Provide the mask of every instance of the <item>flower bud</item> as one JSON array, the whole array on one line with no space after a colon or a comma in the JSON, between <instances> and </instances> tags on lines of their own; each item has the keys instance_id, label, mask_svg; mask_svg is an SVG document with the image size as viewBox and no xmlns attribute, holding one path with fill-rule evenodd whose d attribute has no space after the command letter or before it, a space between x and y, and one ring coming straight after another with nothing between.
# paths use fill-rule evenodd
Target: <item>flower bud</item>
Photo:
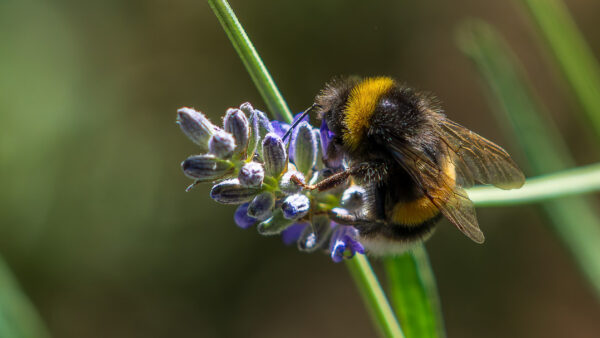
<instances>
[{"instance_id":1,"label":"flower bud","mask_svg":"<svg viewBox=\"0 0 600 338\"><path fill-rule=\"evenodd\" d=\"M278 177L286 167L286 153L284 144L282 140L277 135L273 133L269 133L264 137L262 145L263 158L266 175L274 177Z\"/></svg>"},{"instance_id":2,"label":"flower bud","mask_svg":"<svg viewBox=\"0 0 600 338\"><path fill-rule=\"evenodd\" d=\"M274 133L274 129L266 115L262 112L254 108L253 113L250 118L250 121L253 126L254 137L259 139L263 139L268 133ZM263 157L263 149L257 146L257 151L259 156Z\"/></svg>"},{"instance_id":3,"label":"flower bud","mask_svg":"<svg viewBox=\"0 0 600 338\"><path fill-rule=\"evenodd\" d=\"M178 110L176 122L187 137L201 147L201 152L208 152L208 142L211 136L219 129L209 121L205 116L205 115L191 108L184 107Z\"/></svg>"},{"instance_id":4,"label":"flower bud","mask_svg":"<svg viewBox=\"0 0 600 338\"><path fill-rule=\"evenodd\" d=\"M254 112L254 109L251 103L250 102L246 102L241 104L239 109L246 115L248 116L252 116Z\"/></svg>"},{"instance_id":5,"label":"flower bud","mask_svg":"<svg viewBox=\"0 0 600 338\"><path fill-rule=\"evenodd\" d=\"M295 220L300 218L306 215L310 208L310 201L308 197L304 195L300 194L294 194L286 197L281 206L283 213L284 217L291 220Z\"/></svg>"},{"instance_id":6,"label":"flower bud","mask_svg":"<svg viewBox=\"0 0 600 338\"><path fill-rule=\"evenodd\" d=\"M217 158L213 155L207 154L205 155L194 155L189 157L184 161L181 164L184 174L189 177L198 181L212 181L222 177L233 172L234 166L230 161Z\"/></svg>"},{"instance_id":7,"label":"flower bud","mask_svg":"<svg viewBox=\"0 0 600 338\"><path fill-rule=\"evenodd\" d=\"M302 188L301 186L291 179L293 175L298 178L302 183L305 183L305 179L303 174L297 171L293 170L288 170L281 178L279 182L279 187L281 191L287 194L292 194L300 192Z\"/></svg>"},{"instance_id":8,"label":"flower bud","mask_svg":"<svg viewBox=\"0 0 600 338\"><path fill-rule=\"evenodd\" d=\"M298 170L306 175L312 169L316 162L317 148L317 141L308 122L301 122L295 130L294 145L294 157L293 155L294 162Z\"/></svg>"},{"instance_id":9,"label":"flower bud","mask_svg":"<svg viewBox=\"0 0 600 338\"><path fill-rule=\"evenodd\" d=\"M224 181L217 184L212 188L210 194L211 198L220 203L225 204L241 204L249 201L253 199L255 195L260 192L260 188L252 187L245 187L240 184L238 179L231 179Z\"/></svg>"},{"instance_id":10,"label":"flower bud","mask_svg":"<svg viewBox=\"0 0 600 338\"><path fill-rule=\"evenodd\" d=\"M259 144L260 137L259 128L259 124L257 119L255 115L255 110L249 102L246 102L240 105L240 109L245 115L249 117L249 140L247 150L247 157L252 159L253 158Z\"/></svg>"},{"instance_id":11,"label":"flower bud","mask_svg":"<svg viewBox=\"0 0 600 338\"><path fill-rule=\"evenodd\" d=\"M312 226L309 226L304 229L297 242L299 250L307 252L313 252L318 249L322 247L327 240L332 230L331 222L327 216L322 215L313 217L312 222Z\"/></svg>"},{"instance_id":12,"label":"flower bud","mask_svg":"<svg viewBox=\"0 0 600 338\"><path fill-rule=\"evenodd\" d=\"M317 143L316 164L315 164L317 168L320 168L324 167L323 158L323 154L321 142L321 134L319 130L317 129L313 129L313 133Z\"/></svg>"},{"instance_id":13,"label":"flower bud","mask_svg":"<svg viewBox=\"0 0 600 338\"><path fill-rule=\"evenodd\" d=\"M240 153L246 149L248 144L250 133L250 128L248 120L245 114L239 109L229 108L224 119L224 130L232 134L236 145L234 151L236 153Z\"/></svg>"},{"instance_id":14,"label":"flower bud","mask_svg":"<svg viewBox=\"0 0 600 338\"><path fill-rule=\"evenodd\" d=\"M264 177L264 170L262 164L255 162L251 162L244 164L239 173L238 178L241 184L245 186L252 187L256 187L261 185L263 181Z\"/></svg>"},{"instance_id":15,"label":"flower bud","mask_svg":"<svg viewBox=\"0 0 600 338\"><path fill-rule=\"evenodd\" d=\"M363 205L366 197L366 193L365 189L359 186L351 186L343 192L341 200L341 206L348 210L354 211L360 209Z\"/></svg>"},{"instance_id":16,"label":"flower bud","mask_svg":"<svg viewBox=\"0 0 600 338\"><path fill-rule=\"evenodd\" d=\"M273 215L268 219L258 224L257 231L262 235L276 235L280 233L294 223L293 221L285 218L281 209L278 208L273 211Z\"/></svg>"},{"instance_id":17,"label":"flower bud","mask_svg":"<svg viewBox=\"0 0 600 338\"><path fill-rule=\"evenodd\" d=\"M263 192L255 197L249 205L247 212L248 216L255 218L259 220L264 220L268 218L272 215L272 210L275 205L275 198L273 194L269 192Z\"/></svg>"},{"instance_id":18,"label":"flower bud","mask_svg":"<svg viewBox=\"0 0 600 338\"><path fill-rule=\"evenodd\" d=\"M222 158L226 158L230 157L234 150L236 145L233 136L229 133L222 130L219 130L210 138L209 143L209 147L210 153L218 157Z\"/></svg>"}]
</instances>

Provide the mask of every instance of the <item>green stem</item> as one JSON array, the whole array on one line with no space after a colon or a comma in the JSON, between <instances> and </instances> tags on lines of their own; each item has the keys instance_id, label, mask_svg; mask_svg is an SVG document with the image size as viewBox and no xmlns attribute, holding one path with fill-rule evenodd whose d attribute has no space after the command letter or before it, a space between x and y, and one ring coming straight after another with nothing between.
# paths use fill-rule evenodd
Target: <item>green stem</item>
<instances>
[{"instance_id":1,"label":"green stem","mask_svg":"<svg viewBox=\"0 0 600 338\"><path fill-rule=\"evenodd\" d=\"M262 97L265 101L269 110L276 118L284 120L290 124L293 118L288 107L273 80L243 28L227 1L223 0L208 0L209 4L222 26L251 77L255 85L258 89Z\"/></svg>"},{"instance_id":2,"label":"green stem","mask_svg":"<svg viewBox=\"0 0 600 338\"><path fill-rule=\"evenodd\" d=\"M600 67L592 52L569 13L568 9L561 0L519 0L525 4L529 13L538 26L558 64L572 88L580 103L598 137L600 137Z\"/></svg>"},{"instance_id":3,"label":"green stem","mask_svg":"<svg viewBox=\"0 0 600 338\"><path fill-rule=\"evenodd\" d=\"M402 255L386 257L384 263L390 286L390 299L401 322L406 323L403 327L407 337L419 337L426 338L445 337L445 332L440 302L434 275L424 246L420 244L409 252Z\"/></svg>"},{"instance_id":4,"label":"green stem","mask_svg":"<svg viewBox=\"0 0 600 338\"><path fill-rule=\"evenodd\" d=\"M25 294L23 293L9 268L4 260L0 257L0 337L11 337L20 338L37 337L41 338L50 337L46 327L40 317L35 308Z\"/></svg>"},{"instance_id":5,"label":"green stem","mask_svg":"<svg viewBox=\"0 0 600 338\"><path fill-rule=\"evenodd\" d=\"M292 122L292 117L286 104L274 83L267 70L228 3L224 0L208 0L208 1L235 48L272 113L288 122ZM404 337L399 325L379 284L366 258L362 255L357 255L352 259L348 260L347 264L370 312L377 325L387 337Z\"/></svg>"},{"instance_id":6,"label":"green stem","mask_svg":"<svg viewBox=\"0 0 600 338\"><path fill-rule=\"evenodd\" d=\"M490 25L480 21L471 21L460 33L460 46L467 55L471 57L488 84L494 97L493 106L501 108L496 112L501 113L502 121L510 121L514 132L512 137L518 141L527 158L526 162L533 173L538 174L561 170L572 166L575 162L558 130L539 101L535 100L531 87L520 64L506 43ZM549 224L569 251L580 269L592 285L598 297L600 297L600 218L598 214L596 203L582 196L573 196L566 198L545 201L541 205L548 216ZM597 177L592 173L579 179L562 181L567 184L578 184L580 189L584 189L583 179L589 179L592 186ZM549 186L548 194L562 189L556 184L545 183Z\"/></svg>"},{"instance_id":7,"label":"green stem","mask_svg":"<svg viewBox=\"0 0 600 338\"><path fill-rule=\"evenodd\" d=\"M475 187L467 190L470 198L477 206L494 206L515 205L539 202L551 199L593 192L600 190L600 164L594 164L528 179L526 183L521 189L515 190L501 190L493 187L485 186Z\"/></svg>"},{"instance_id":8,"label":"green stem","mask_svg":"<svg viewBox=\"0 0 600 338\"><path fill-rule=\"evenodd\" d=\"M352 259L346 260L346 264L361 294L374 322L378 323L379 328L385 337L405 337L391 307L367 259L364 255L358 254Z\"/></svg>"}]
</instances>

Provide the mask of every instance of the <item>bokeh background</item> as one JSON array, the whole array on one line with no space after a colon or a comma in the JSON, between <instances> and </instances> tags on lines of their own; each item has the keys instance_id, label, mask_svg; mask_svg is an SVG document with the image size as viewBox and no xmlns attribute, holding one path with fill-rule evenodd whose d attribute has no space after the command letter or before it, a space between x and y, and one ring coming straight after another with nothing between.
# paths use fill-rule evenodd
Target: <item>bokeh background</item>
<instances>
[{"instance_id":1,"label":"bokeh background","mask_svg":"<svg viewBox=\"0 0 600 338\"><path fill-rule=\"evenodd\" d=\"M143 1L1 0L0 9L0 252L54 337L368 337L376 334L344 265L332 263L324 254L305 255L273 238L259 237L254 231L237 229L231 218L235 207L219 205L209 200L207 185L185 193L189 180L182 175L178 164L196 149L174 124L176 108L192 105L217 121L227 108L248 100L261 109L266 107L205 0ZM505 37L523 63L539 97L556 120L579 165L598 161L599 147L573 113L579 108L518 1L268 1L230 1L293 111L307 108L325 81L338 74L388 75L437 94L451 118L504 146L518 160L523 158L516 144L498 128L482 80L471 63L456 46L455 31L464 19L476 17L493 24ZM445 222L427 245L440 290L449 337L595 337L600 331L600 305L536 207L480 208L477 213L488 242L477 246ZM600 2L592 0L570 0L565 2L595 54L600 56L600 35L597 26Z\"/></svg>"}]
</instances>

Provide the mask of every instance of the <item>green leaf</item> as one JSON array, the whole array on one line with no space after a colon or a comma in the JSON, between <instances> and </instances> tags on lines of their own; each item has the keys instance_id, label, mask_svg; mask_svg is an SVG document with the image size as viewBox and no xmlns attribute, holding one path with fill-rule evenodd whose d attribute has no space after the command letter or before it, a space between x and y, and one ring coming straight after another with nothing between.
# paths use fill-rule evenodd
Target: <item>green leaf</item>
<instances>
[{"instance_id":1,"label":"green leaf","mask_svg":"<svg viewBox=\"0 0 600 338\"><path fill-rule=\"evenodd\" d=\"M539 103L535 99L522 67L502 38L486 23L479 21L470 21L459 32L459 44L464 53L471 58L487 84L492 94L491 106L501 108L496 110L500 120L509 120L512 127L514 139L518 141L527 158L527 163L532 173L539 174L574 166L574 162L558 130ZM549 223L571 254L578 266L600 296L600 221L596 211L597 207L584 197L578 196L543 202L542 207L550 219Z\"/></svg>"}]
</instances>

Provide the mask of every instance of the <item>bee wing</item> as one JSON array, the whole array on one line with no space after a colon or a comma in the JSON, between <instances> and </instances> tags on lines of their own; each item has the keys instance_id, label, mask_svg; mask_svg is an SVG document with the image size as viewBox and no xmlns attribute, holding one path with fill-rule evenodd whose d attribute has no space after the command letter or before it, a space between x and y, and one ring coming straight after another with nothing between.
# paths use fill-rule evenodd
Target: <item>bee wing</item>
<instances>
[{"instance_id":1,"label":"bee wing","mask_svg":"<svg viewBox=\"0 0 600 338\"><path fill-rule=\"evenodd\" d=\"M525 183L525 178L522 172L506 151L499 146L466 128L452 121L441 117L438 133L442 143L446 145L453 157L458 179L458 184L463 187L469 187L476 183L483 184L491 184L502 189L512 189L519 188Z\"/></svg>"},{"instance_id":2,"label":"bee wing","mask_svg":"<svg viewBox=\"0 0 600 338\"><path fill-rule=\"evenodd\" d=\"M437 201L431 201L437 206L441 213L463 233L475 242L480 244L484 242L485 239L483 234L479 227L474 206L472 202L469 198L465 190L458 186L457 185L454 189L450 198L445 204L436 204Z\"/></svg>"},{"instance_id":3,"label":"bee wing","mask_svg":"<svg viewBox=\"0 0 600 338\"><path fill-rule=\"evenodd\" d=\"M430 200L450 222L454 224L461 232L477 243L484 243L484 236L479 227L474 207L466 192L459 186L454 183L454 179L447 177L442 168L430 159L427 155L399 142L392 141L388 146L393 156L396 160L407 172ZM445 193L439 194L440 189Z\"/></svg>"}]
</instances>

